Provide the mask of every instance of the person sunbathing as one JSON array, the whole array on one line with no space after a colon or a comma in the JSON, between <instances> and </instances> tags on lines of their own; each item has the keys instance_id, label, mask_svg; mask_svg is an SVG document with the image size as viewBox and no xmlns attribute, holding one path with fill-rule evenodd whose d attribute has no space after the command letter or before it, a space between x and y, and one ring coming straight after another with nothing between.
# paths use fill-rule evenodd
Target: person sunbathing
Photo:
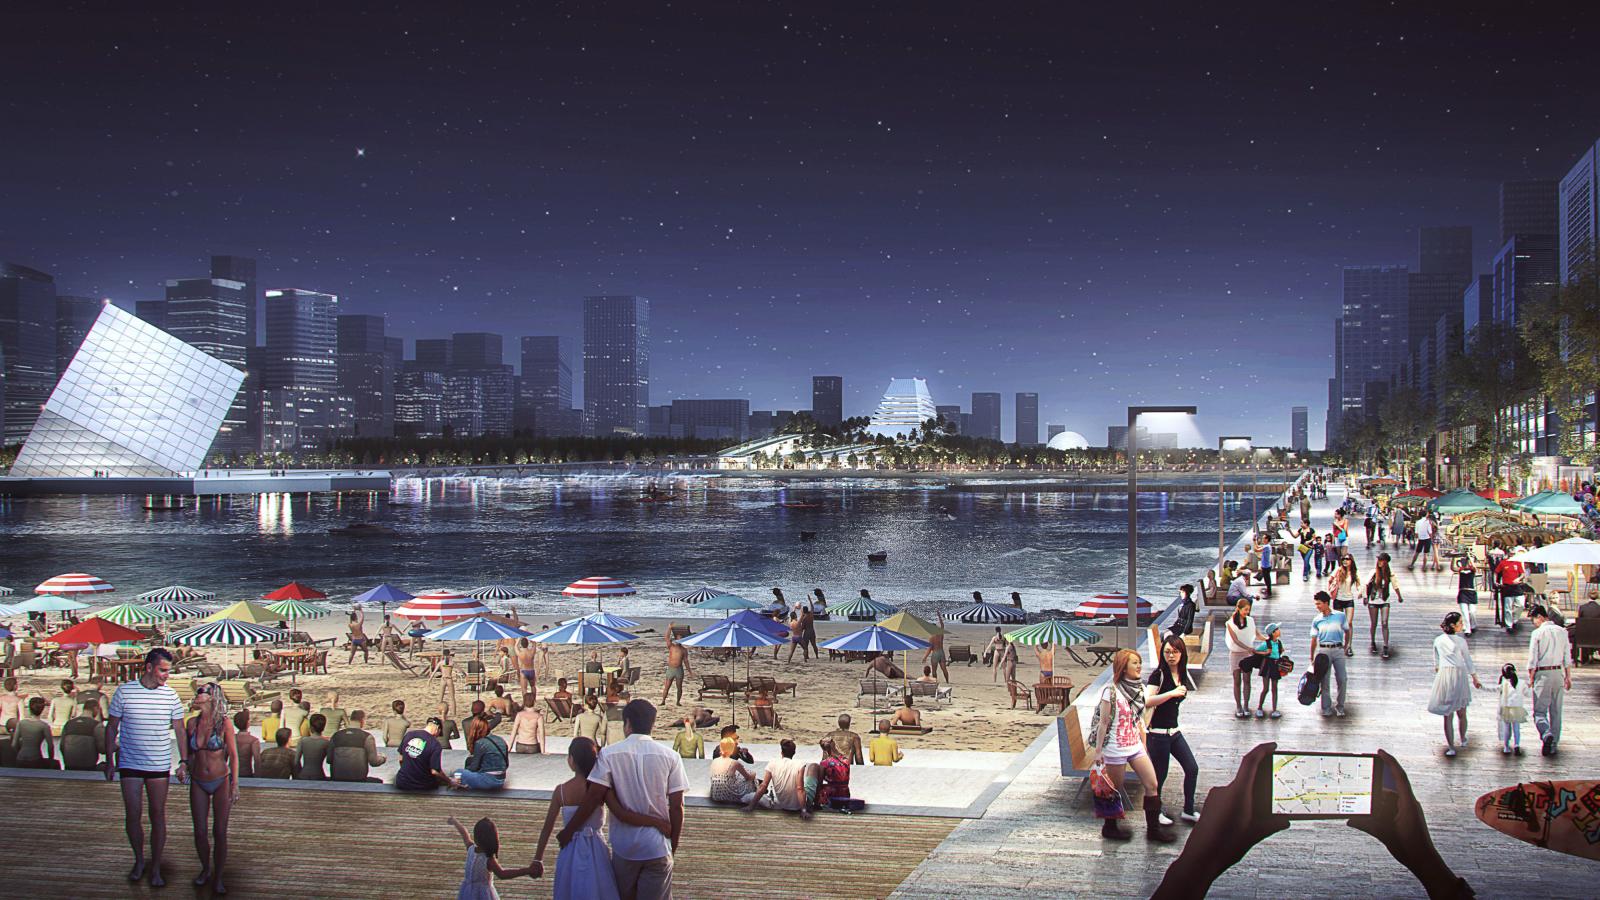
<instances>
[{"instance_id":1,"label":"person sunbathing","mask_svg":"<svg viewBox=\"0 0 1600 900\"><path fill-rule=\"evenodd\" d=\"M892 723L894 726L915 727L921 727L922 723L920 711L914 708L912 696L908 693L903 697L903 705L897 710Z\"/></svg>"},{"instance_id":2,"label":"person sunbathing","mask_svg":"<svg viewBox=\"0 0 1600 900\"><path fill-rule=\"evenodd\" d=\"M866 677L880 676L890 679L904 679L904 673L899 667L895 666L888 655L881 654L868 663Z\"/></svg>"}]
</instances>

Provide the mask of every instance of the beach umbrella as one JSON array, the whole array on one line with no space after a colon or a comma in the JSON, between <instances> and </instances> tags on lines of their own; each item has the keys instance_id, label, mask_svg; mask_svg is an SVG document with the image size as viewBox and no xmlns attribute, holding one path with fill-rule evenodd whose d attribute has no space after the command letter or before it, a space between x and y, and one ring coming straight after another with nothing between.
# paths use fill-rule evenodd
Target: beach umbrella
<instances>
[{"instance_id":1,"label":"beach umbrella","mask_svg":"<svg viewBox=\"0 0 1600 900\"><path fill-rule=\"evenodd\" d=\"M448 589L435 589L420 593L397 609L394 615L417 620L452 620L488 614L492 611L481 602L456 591Z\"/></svg>"},{"instance_id":2,"label":"beach umbrella","mask_svg":"<svg viewBox=\"0 0 1600 900\"><path fill-rule=\"evenodd\" d=\"M1443 496L1443 492L1427 487L1418 487L1396 494L1394 499L1409 497L1418 497L1426 499L1433 499Z\"/></svg>"},{"instance_id":3,"label":"beach umbrella","mask_svg":"<svg viewBox=\"0 0 1600 900\"><path fill-rule=\"evenodd\" d=\"M789 631L787 627L774 621L774 620L755 611L745 610L734 614L722 621L727 622L733 622L754 630L762 631L782 641L787 641L789 637Z\"/></svg>"},{"instance_id":4,"label":"beach umbrella","mask_svg":"<svg viewBox=\"0 0 1600 900\"><path fill-rule=\"evenodd\" d=\"M915 649L925 649L929 646L928 641L887 629L880 625L871 625L864 629L833 638L821 644L822 648L841 651L862 652L897 652Z\"/></svg>"},{"instance_id":5,"label":"beach umbrella","mask_svg":"<svg viewBox=\"0 0 1600 900\"><path fill-rule=\"evenodd\" d=\"M1102 639L1099 634L1077 625L1058 619L1051 619L1006 633L1007 640L1027 646L1052 645L1069 645L1081 643L1097 643Z\"/></svg>"},{"instance_id":6,"label":"beach umbrella","mask_svg":"<svg viewBox=\"0 0 1600 900\"><path fill-rule=\"evenodd\" d=\"M1080 604L1074 611L1075 615L1085 617L1127 617L1127 598L1125 593L1104 593L1096 595ZM1142 617L1153 615L1153 606L1147 598L1139 597L1137 601L1138 615Z\"/></svg>"},{"instance_id":7,"label":"beach umbrella","mask_svg":"<svg viewBox=\"0 0 1600 900\"><path fill-rule=\"evenodd\" d=\"M7 604L0 604L0 617L9 617L24 614L17 606Z\"/></svg>"},{"instance_id":8,"label":"beach umbrella","mask_svg":"<svg viewBox=\"0 0 1600 900\"><path fill-rule=\"evenodd\" d=\"M143 605L132 603L121 603L89 614L92 619L103 619L124 626L129 626L170 620L175 617Z\"/></svg>"},{"instance_id":9,"label":"beach umbrella","mask_svg":"<svg viewBox=\"0 0 1600 900\"><path fill-rule=\"evenodd\" d=\"M292 581L278 589L262 595L262 599L273 601L292 600L304 601L308 600L327 599L327 594L296 581Z\"/></svg>"},{"instance_id":10,"label":"beach umbrella","mask_svg":"<svg viewBox=\"0 0 1600 900\"><path fill-rule=\"evenodd\" d=\"M174 585L138 594L133 600L148 604L157 602L198 603L206 603L214 601L217 595L213 592L194 589L179 585Z\"/></svg>"},{"instance_id":11,"label":"beach umbrella","mask_svg":"<svg viewBox=\"0 0 1600 900\"><path fill-rule=\"evenodd\" d=\"M297 599L284 599L269 605L265 608L280 618L286 618L290 620L290 628L291 640L296 631L299 618L317 618L330 614L328 609ZM294 673L292 673L292 683L294 680Z\"/></svg>"},{"instance_id":12,"label":"beach umbrella","mask_svg":"<svg viewBox=\"0 0 1600 900\"><path fill-rule=\"evenodd\" d=\"M402 604L413 599L413 595L390 584L383 583L352 598L351 603L358 605L380 603L380 612L386 614L387 604L392 603Z\"/></svg>"},{"instance_id":13,"label":"beach umbrella","mask_svg":"<svg viewBox=\"0 0 1600 900\"><path fill-rule=\"evenodd\" d=\"M277 622L284 618L273 613L265 606L247 601L238 601L205 617L206 622L214 622L226 620L236 621L259 625ZM274 629L274 635L280 634Z\"/></svg>"},{"instance_id":14,"label":"beach umbrella","mask_svg":"<svg viewBox=\"0 0 1600 900\"><path fill-rule=\"evenodd\" d=\"M1580 537L1572 537L1538 548L1519 553L1514 558L1519 561L1549 565L1600 565L1600 543Z\"/></svg>"},{"instance_id":15,"label":"beach umbrella","mask_svg":"<svg viewBox=\"0 0 1600 900\"><path fill-rule=\"evenodd\" d=\"M695 604L723 594L728 592L709 587L700 587L700 588L670 597L670 601L688 604Z\"/></svg>"},{"instance_id":16,"label":"beach umbrella","mask_svg":"<svg viewBox=\"0 0 1600 900\"><path fill-rule=\"evenodd\" d=\"M536 643L559 645L578 645L582 646L630 642L638 640L638 636L619 630L584 617L572 620L551 629L531 636L529 640Z\"/></svg>"},{"instance_id":17,"label":"beach umbrella","mask_svg":"<svg viewBox=\"0 0 1600 900\"><path fill-rule=\"evenodd\" d=\"M728 611L761 609L764 605L733 594L720 594L693 604L693 609Z\"/></svg>"},{"instance_id":18,"label":"beach umbrella","mask_svg":"<svg viewBox=\"0 0 1600 900\"><path fill-rule=\"evenodd\" d=\"M945 629L907 612L902 611L879 623L881 627L906 635L927 640L935 635L945 633Z\"/></svg>"},{"instance_id":19,"label":"beach umbrella","mask_svg":"<svg viewBox=\"0 0 1600 900\"><path fill-rule=\"evenodd\" d=\"M0 597L13 595L15 593L13 589L6 587L0 586Z\"/></svg>"},{"instance_id":20,"label":"beach umbrella","mask_svg":"<svg viewBox=\"0 0 1600 900\"><path fill-rule=\"evenodd\" d=\"M1512 508L1537 515L1581 515L1584 511L1583 505L1565 492L1555 491L1545 491L1511 503Z\"/></svg>"},{"instance_id":21,"label":"beach umbrella","mask_svg":"<svg viewBox=\"0 0 1600 900\"><path fill-rule=\"evenodd\" d=\"M521 599L528 597L530 592L524 590L502 585L488 585L466 592L466 596L483 601L505 601Z\"/></svg>"},{"instance_id":22,"label":"beach umbrella","mask_svg":"<svg viewBox=\"0 0 1600 900\"><path fill-rule=\"evenodd\" d=\"M89 604L65 597L48 594L31 598L14 605L14 609L21 613L30 613L37 612L41 613L58 612L64 613L87 608Z\"/></svg>"},{"instance_id":23,"label":"beach umbrella","mask_svg":"<svg viewBox=\"0 0 1600 900\"><path fill-rule=\"evenodd\" d=\"M63 595L110 592L114 590L113 586L98 577L82 573L68 573L53 577L39 584L33 591L37 594L48 594Z\"/></svg>"},{"instance_id":24,"label":"beach umbrella","mask_svg":"<svg viewBox=\"0 0 1600 900\"><path fill-rule=\"evenodd\" d=\"M1497 509L1498 505L1489 500L1479 496L1475 493L1464 489L1456 489L1433 500L1429 505L1434 511L1442 515L1454 515L1481 510Z\"/></svg>"},{"instance_id":25,"label":"beach umbrella","mask_svg":"<svg viewBox=\"0 0 1600 900\"><path fill-rule=\"evenodd\" d=\"M143 641L148 639L139 632L110 620L99 618L91 618L51 636L48 640L62 645L73 644L101 644L128 641Z\"/></svg>"},{"instance_id":26,"label":"beach umbrella","mask_svg":"<svg viewBox=\"0 0 1600 900\"><path fill-rule=\"evenodd\" d=\"M764 629L750 627L729 617L714 626L696 634L689 635L678 642L684 646L704 649L721 648L751 648L780 645L786 642L787 637L779 637ZM737 707L730 690L731 724L737 724ZM736 660L736 656L730 660L730 677ZM749 663L747 657L747 682Z\"/></svg>"},{"instance_id":27,"label":"beach umbrella","mask_svg":"<svg viewBox=\"0 0 1600 900\"><path fill-rule=\"evenodd\" d=\"M992 603L987 601L980 601L959 607L949 613L949 617L965 623L980 624L989 624L1026 621L1026 612L1012 605Z\"/></svg>"},{"instance_id":28,"label":"beach umbrella","mask_svg":"<svg viewBox=\"0 0 1600 900\"><path fill-rule=\"evenodd\" d=\"M618 630L639 627L639 622L603 611L598 611L579 618ZM569 619L560 624L565 624L577 619Z\"/></svg>"},{"instance_id":29,"label":"beach umbrella","mask_svg":"<svg viewBox=\"0 0 1600 900\"><path fill-rule=\"evenodd\" d=\"M827 607L830 617L863 618L871 621L879 616L893 615L897 611L895 607L873 600L858 597L844 602L831 604Z\"/></svg>"},{"instance_id":30,"label":"beach umbrella","mask_svg":"<svg viewBox=\"0 0 1600 900\"><path fill-rule=\"evenodd\" d=\"M276 642L281 636L281 631L241 619L219 619L205 622L168 636L168 642L185 646L236 646L241 647L262 643Z\"/></svg>"},{"instance_id":31,"label":"beach umbrella","mask_svg":"<svg viewBox=\"0 0 1600 900\"><path fill-rule=\"evenodd\" d=\"M457 621L428 633L425 638L438 641L472 641L475 645L475 657L481 667L482 658L482 642L488 640L504 640L531 637L530 632L493 620L482 615ZM476 693L481 696L483 679L478 679Z\"/></svg>"},{"instance_id":32,"label":"beach umbrella","mask_svg":"<svg viewBox=\"0 0 1600 900\"><path fill-rule=\"evenodd\" d=\"M635 588L625 581L605 576L591 576L572 583L562 590L563 595L575 598L594 598L599 609L605 597L624 596L636 594Z\"/></svg>"},{"instance_id":33,"label":"beach umbrella","mask_svg":"<svg viewBox=\"0 0 1600 900\"><path fill-rule=\"evenodd\" d=\"M172 619L182 619L203 617L210 614L211 610L172 600L158 600L144 604L146 608L163 614Z\"/></svg>"}]
</instances>

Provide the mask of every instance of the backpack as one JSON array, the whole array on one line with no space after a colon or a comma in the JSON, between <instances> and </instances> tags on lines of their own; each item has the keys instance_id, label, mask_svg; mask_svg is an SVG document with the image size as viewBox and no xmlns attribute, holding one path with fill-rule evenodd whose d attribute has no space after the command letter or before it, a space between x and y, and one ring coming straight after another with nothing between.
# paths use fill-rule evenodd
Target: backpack
<instances>
[{"instance_id":1,"label":"backpack","mask_svg":"<svg viewBox=\"0 0 1600 900\"><path fill-rule=\"evenodd\" d=\"M1323 677L1331 664L1325 654L1318 653L1311 668L1303 673L1298 684L1297 697L1301 705L1309 706L1317 701L1320 694Z\"/></svg>"}]
</instances>

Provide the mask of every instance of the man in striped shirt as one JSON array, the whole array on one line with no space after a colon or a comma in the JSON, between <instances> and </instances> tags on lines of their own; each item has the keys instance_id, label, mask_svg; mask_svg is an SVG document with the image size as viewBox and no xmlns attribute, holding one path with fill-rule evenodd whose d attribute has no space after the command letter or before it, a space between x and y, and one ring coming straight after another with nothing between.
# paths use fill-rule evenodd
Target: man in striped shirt
<instances>
[{"instance_id":1,"label":"man in striped shirt","mask_svg":"<svg viewBox=\"0 0 1600 900\"><path fill-rule=\"evenodd\" d=\"M160 865L166 840L166 804L174 740L176 736L181 763L177 773L180 784L187 781L188 747L184 739L184 703L167 683L174 662L170 653L161 647L148 652L140 680L119 685L110 703L106 739L106 780L120 773L125 815L125 829L136 860L128 875L129 881L140 881L146 869L140 795L147 793L151 824L150 847L150 884L156 888L165 884Z\"/></svg>"}]
</instances>

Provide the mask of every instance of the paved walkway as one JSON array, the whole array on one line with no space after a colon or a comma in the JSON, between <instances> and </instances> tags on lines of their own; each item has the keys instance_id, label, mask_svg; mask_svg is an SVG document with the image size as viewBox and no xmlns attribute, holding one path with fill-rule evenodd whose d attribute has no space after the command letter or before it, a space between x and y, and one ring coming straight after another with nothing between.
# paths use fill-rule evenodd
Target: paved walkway
<instances>
[{"instance_id":1,"label":"paved walkway","mask_svg":"<svg viewBox=\"0 0 1600 900\"><path fill-rule=\"evenodd\" d=\"M1241 755L1260 742L1275 739L1286 749L1362 752L1383 748L1400 759L1423 803L1434 841L1449 864L1483 896L1596 897L1600 864L1536 848L1494 832L1474 818L1473 801L1494 788L1534 779L1595 777L1600 749L1600 666L1577 669L1567 702L1561 756L1541 758L1530 726L1525 726L1523 758L1503 756L1495 740L1496 674L1505 661L1525 664L1528 623L1513 636L1491 627L1469 638L1484 690L1476 693L1470 716L1470 746L1454 759L1444 758L1441 719L1425 711L1433 675L1432 641L1444 614L1454 608L1454 575L1410 572L1398 556L1397 579L1406 600L1391 611L1392 657L1385 661L1367 652L1364 632L1358 630L1357 655L1351 662L1347 719L1326 719L1293 699L1293 678L1281 685L1282 720L1235 720L1225 663L1206 675L1182 708L1183 729L1201 764L1200 793L1231 778ZM1182 845L1153 845L1144 839L1142 816L1130 823L1136 838L1120 846L1104 842L1084 796L1075 798L1078 781L1060 776L1056 746L1046 747L991 804L982 819L964 821L899 888L897 897L1011 897L1022 891L1049 896L1148 897ZM1376 841L1338 822L1300 823L1260 845L1213 886L1212 896L1278 898L1295 895L1385 897L1422 896L1420 886ZM1292 582L1255 607L1258 623L1281 622L1289 655L1304 666L1317 579L1301 582L1297 563ZM1352 551L1364 578L1380 548L1366 546L1362 528L1352 529ZM1170 808L1181 802L1181 772L1175 764L1164 794ZM1333 510L1327 501L1314 504L1313 525L1326 532Z\"/></svg>"}]
</instances>

